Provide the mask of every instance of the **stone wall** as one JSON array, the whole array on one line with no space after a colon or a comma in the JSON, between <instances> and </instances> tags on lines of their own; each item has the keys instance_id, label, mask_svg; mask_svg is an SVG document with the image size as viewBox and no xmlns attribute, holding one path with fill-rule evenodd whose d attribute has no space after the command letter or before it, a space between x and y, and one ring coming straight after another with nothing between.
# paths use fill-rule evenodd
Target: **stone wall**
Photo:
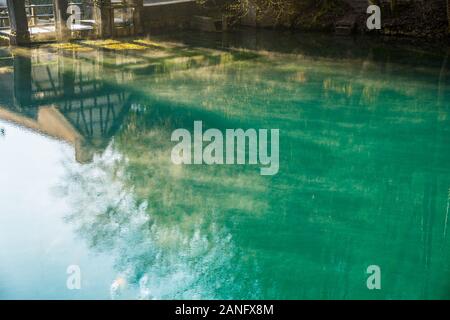
<instances>
[{"instance_id":1,"label":"stone wall","mask_svg":"<svg viewBox=\"0 0 450 320\"><path fill-rule=\"evenodd\" d=\"M245 26L256 27L260 27L264 28L277 26L278 25L282 25L286 26L290 24L289 16L285 15L281 17L277 17L275 13L268 10L267 11L258 13L257 10L257 6L250 0L247 14L240 19L240 25Z\"/></svg>"},{"instance_id":2,"label":"stone wall","mask_svg":"<svg viewBox=\"0 0 450 320\"><path fill-rule=\"evenodd\" d=\"M278 27L298 29L306 31L333 31L334 23L348 11L349 5L343 0L335 0L327 5L312 1L301 4L294 1L286 1L283 9L276 13L273 9L257 10L256 0L250 0L249 5L248 12L246 16L240 18L240 24L245 26L269 28L270 27ZM244 11L247 9L244 6Z\"/></svg>"},{"instance_id":3,"label":"stone wall","mask_svg":"<svg viewBox=\"0 0 450 320\"><path fill-rule=\"evenodd\" d=\"M151 4L144 4L143 20L144 30L147 32L155 32L170 29L175 29L188 28L194 16L202 14L203 10L195 1L185 0L170 2L162 2L165 0L161 0L161 3Z\"/></svg>"},{"instance_id":4,"label":"stone wall","mask_svg":"<svg viewBox=\"0 0 450 320\"><path fill-rule=\"evenodd\" d=\"M448 37L448 29L449 23L447 13L447 0L428 0L423 2L415 1L403 1L398 2L397 12L393 15L386 14L383 20L381 33L386 35L397 36L404 36L424 38L444 38ZM388 13L386 9L383 12Z\"/></svg>"}]
</instances>

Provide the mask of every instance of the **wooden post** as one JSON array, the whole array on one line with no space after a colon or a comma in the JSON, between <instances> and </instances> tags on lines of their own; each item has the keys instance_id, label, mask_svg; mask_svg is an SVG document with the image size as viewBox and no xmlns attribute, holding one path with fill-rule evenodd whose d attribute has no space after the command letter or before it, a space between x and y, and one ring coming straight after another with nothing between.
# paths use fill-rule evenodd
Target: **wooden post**
<instances>
[{"instance_id":1,"label":"wooden post","mask_svg":"<svg viewBox=\"0 0 450 320\"><path fill-rule=\"evenodd\" d=\"M94 18L96 26L96 35L101 38L107 38L113 36L114 18L113 9L111 4L111 0L94 0L93 3Z\"/></svg>"},{"instance_id":2,"label":"wooden post","mask_svg":"<svg viewBox=\"0 0 450 320\"><path fill-rule=\"evenodd\" d=\"M53 2L55 22L55 26L57 37L59 41L67 41L70 37L70 31L67 25L67 21L69 17L69 14L67 13L68 5L68 0L54 0Z\"/></svg>"},{"instance_id":3,"label":"wooden post","mask_svg":"<svg viewBox=\"0 0 450 320\"><path fill-rule=\"evenodd\" d=\"M30 35L28 25L27 17L25 7L25 0L7 0L7 4L9 13L11 32L10 37L10 43L13 45L28 45L30 42Z\"/></svg>"}]
</instances>

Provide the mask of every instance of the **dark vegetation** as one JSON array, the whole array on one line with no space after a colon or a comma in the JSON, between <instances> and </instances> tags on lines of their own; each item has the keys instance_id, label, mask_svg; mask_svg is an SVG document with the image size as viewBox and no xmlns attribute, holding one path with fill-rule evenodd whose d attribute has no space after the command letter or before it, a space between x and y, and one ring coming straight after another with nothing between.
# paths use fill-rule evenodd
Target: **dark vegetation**
<instances>
[{"instance_id":1,"label":"dark vegetation","mask_svg":"<svg viewBox=\"0 0 450 320\"><path fill-rule=\"evenodd\" d=\"M263 27L278 27L312 31L334 31L334 25L341 19L353 14L350 0L197 0L208 7L217 9L228 15L232 24L240 23L247 16L253 14L257 17L257 25ZM372 0L371 3L379 5L382 9L382 30L374 32L383 35L421 38L448 39L450 20L450 0ZM365 20L367 15L362 11L358 20L361 32L365 32Z\"/></svg>"}]
</instances>

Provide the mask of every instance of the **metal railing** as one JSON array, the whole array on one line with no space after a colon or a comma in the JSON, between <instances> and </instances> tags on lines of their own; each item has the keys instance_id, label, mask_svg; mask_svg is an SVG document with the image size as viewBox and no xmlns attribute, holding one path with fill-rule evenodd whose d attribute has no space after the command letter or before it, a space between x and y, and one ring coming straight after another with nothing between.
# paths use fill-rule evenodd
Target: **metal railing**
<instances>
[{"instance_id":1,"label":"metal railing","mask_svg":"<svg viewBox=\"0 0 450 320\"><path fill-rule=\"evenodd\" d=\"M7 6L0 6L0 30L3 29L8 29L9 27L9 21L8 10Z\"/></svg>"},{"instance_id":2,"label":"metal railing","mask_svg":"<svg viewBox=\"0 0 450 320\"><path fill-rule=\"evenodd\" d=\"M50 25L54 25L54 8L53 4L32 4L25 6L28 22L31 27L40 25L41 26ZM0 6L0 29L10 29L8 10L8 6ZM70 2L69 5L83 5L82 3L74 2Z\"/></svg>"},{"instance_id":3,"label":"metal railing","mask_svg":"<svg viewBox=\"0 0 450 320\"><path fill-rule=\"evenodd\" d=\"M55 22L51 20L54 19L54 13L53 4L33 4L31 5L25 6L26 11L29 24L29 26L46 25L51 25ZM44 10L47 12L52 12L50 13L37 13L40 11L46 8L50 8L50 10Z\"/></svg>"}]
</instances>

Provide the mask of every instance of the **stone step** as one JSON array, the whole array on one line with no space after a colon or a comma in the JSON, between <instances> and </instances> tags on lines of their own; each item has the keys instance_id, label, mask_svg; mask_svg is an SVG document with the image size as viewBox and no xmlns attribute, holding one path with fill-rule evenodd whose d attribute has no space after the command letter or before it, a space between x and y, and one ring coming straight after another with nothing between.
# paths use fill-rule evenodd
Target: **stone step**
<instances>
[{"instance_id":1,"label":"stone step","mask_svg":"<svg viewBox=\"0 0 450 320\"><path fill-rule=\"evenodd\" d=\"M335 25L335 33L341 35L349 35L355 31L358 18L358 16L365 14L369 5L369 0L344 0L353 9L348 13L346 17L339 21Z\"/></svg>"},{"instance_id":2,"label":"stone step","mask_svg":"<svg viewBox=\"0 0 450 320\"><path fill-rule=\"evenodd\" d=\"M337 22L335 25L335 33L339 35L347 35L352 34L356 27L357 15L353 14L351 14Z\"/></svg>"},{"instance_id":3,"label":"stone step","mask_svg":"<svg viewBox=\"0 0 450 320\"><path fill-rule=\"evenodd\" d=\"M348 26L337 26L335 29L335 33L338 35L349 35L353 33L353 28Z\"/></svg>"},{"instance_id":4,"label":"stone step","mask_svg":"<svg viewBox=\"0 0 450 320\"><path fill-rule=\"evenodd\" d=\"M223 31L226 27L222 18L213 17L201 16L194 16L192 19L191 24L191 28L202 31L211 32L219 32Z\"/></svg>"},{"instance_id":5,"label":"stone step","mask_svg":"<svg viewBox=\"0 0 450 320\"><path fill-rule=\"evenodd\" d=\"M369 5L369 1L367 0L345 0L354 10L355 12L360 13L365 13Z\"/></svg>"}]
</instances>

